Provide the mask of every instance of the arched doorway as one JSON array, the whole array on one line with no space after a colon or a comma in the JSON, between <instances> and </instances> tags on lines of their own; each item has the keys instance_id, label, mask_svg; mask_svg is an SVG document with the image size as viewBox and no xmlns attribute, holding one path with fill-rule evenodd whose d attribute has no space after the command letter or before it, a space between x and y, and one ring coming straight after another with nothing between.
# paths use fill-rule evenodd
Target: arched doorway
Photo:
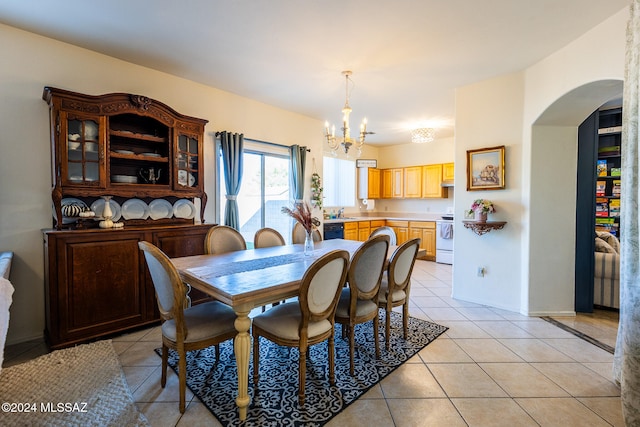
<instances>
[{"instance_id":1,"label":"arched doorway","mask_svg":"<svg viewBox=\"0 0 640 427\"><path fill-rule=\"evenodd\" d=\"M545 173L545 182L558 184L549 190L548 196L561 199L566 207L564 215L577 212L577 198L578 126L602 105L611 100L622 96L623 84L622 80L602 80L585 84L565 94L548 107L534 123L532 131L532 161L531 166L532 174ZM573 265L566 265L561 268L575 270L576 262L587 257L593 258L593 243L588 245L584 243L593 240L593 223L578 221L575 217L566 221L561 234L555 237L559 239L569 239L573 243L574 251ZM585 311L585 301L591 301L591 306L588 310L592 310L593 292L593 270L577 276L573 275L573 281L567 284L565 279L557 284L561 292L573 294L575 300L577 295L582 296L590 293L590 298L581 298L580 306L575 306L575 311ZM563 160L565 168L549 168L546 161L550 155L566 156ZM532 264L531 268L544 268L547 266L537 266ZM552 143L559 149L553 151ZM553 194L554 190L561 194ZM558 257L564 260L568 257ZM532 203L536 202L532 196Z\"/></svg>"}]
</instances>

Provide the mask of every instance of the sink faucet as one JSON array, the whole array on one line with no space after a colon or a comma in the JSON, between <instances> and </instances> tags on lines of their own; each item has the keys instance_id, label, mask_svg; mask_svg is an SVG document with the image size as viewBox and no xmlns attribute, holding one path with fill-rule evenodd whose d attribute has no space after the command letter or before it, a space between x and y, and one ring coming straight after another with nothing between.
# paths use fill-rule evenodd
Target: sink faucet
<instances>
[{"instance_id":1,"label":"sink faucet","mask_svg":"<svg viewBox=\"0 0 640 427\"><path fill-rule=\"evenodd\" d=\"M343 218L344 214L344 208L340 208L338 211L338 213L337 217L339 218Z\"/></svg>"}]
</instances>

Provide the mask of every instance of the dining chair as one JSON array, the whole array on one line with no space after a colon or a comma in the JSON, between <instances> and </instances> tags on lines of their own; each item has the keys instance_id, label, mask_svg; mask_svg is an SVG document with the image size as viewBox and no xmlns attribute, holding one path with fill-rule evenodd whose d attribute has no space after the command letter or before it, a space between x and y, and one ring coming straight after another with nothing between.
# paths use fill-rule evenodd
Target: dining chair
<instances>
[{"instance_id":1,"label":"dining chair","mask_svg":"<svg viewBox=\"0 0 640 427\"><path fill-rule=\"evenodd\" d=\"M413 269L419 248L420 238L415 238L404 243L397 248L392 255L387 268L387 275L382 279L379 293L378 306L386 311L386 319L385 331L386 349L389 350L390 346L390 314L393 308L399 306L403 305L403 325L404 339L408 339L408 310L412 268Z\"/></svg>"},{"instance_id":2,"label":"dining chair","mask_svg":"<svg viewBox=\"0 0 640 427\"><path fill-rule=\"evenodd\" d=\"M254 238L254 248L261 248L277 246L282 246L286 244L284 239L282 235L276 230L271 228L266 227L260 229L255 233Z\"/></svg>"},{"instance_id":3,"label":"dining chair","mask_svg":"<svg viewBox=\"0 0 640 427\"><path fill-rule=\"evenodd\" d=\"M378 235L388 235L390 239L389 242L390 245L393 246L397 245L397 241L395 232L392 227L387 226L383 226L377 228L370 233L369 238L371 238Z\"/></svg>"},{"instance_id":4,"label":"dining chair","mask_svg":"<svg viewBox=\"0 0 640 427\"><path fill-rule=\"evenodd\" d=\"M294 225L292 233L292 244L304 244L306 237L306 232L304 228L300 223L296 222ZM319 230L314 229L312 233L312 237L314 242L319 242L323 240Z\"/></svg>"},{"instance_id":5,"label":"dining chair","mask_svg":"<svg viewBox=\"0 0 640 427\"><path fill-rule=\"evenodd\" d=\"M155 289L156 299L161 318L162 344L162 364L161 385L163 389L166 384L168 357L168 349L172 349L178 352L179 399L179 409L182 414L185 410L186 366L186 352L203 349L216 345L216 360L220 359L218 344L236 336L236 330L234 324L236 316L233 310L221 302L213 301L204 303L191 307L187 298L187 287L182 281L177 271L169 258L157 247L147 241L139 241L138 246L143 252L150 275Z\"/></svg>"},{"instance_id":6,"label":"dining chair","mask_svg":"<svg viewBox=\"0 0 640 427\"><path fill-rule=\"evenodd\" d=\"M344 250L334 250L322 256L309 266L301 281L298 301L281 304L254 317L252 326L253 346L253 381L256 386L259 378L259 345L261 336L279 345L289 347L299 347L299 404L304 405L305 395L306 361L308 347L328 340L329 382L335 386L335 370L334 363L335 353L334 335L335 313L341 290L345 282L349 260L349 252Z\"/></svg>"},{"instance_id":7,"label":"dining chair","mask_svg":"<svg viewBox=\"0 0 640 427\"><path fill-rule=\"evenodd\" d=\"M218 225L212 227L208 232L205 238L204 247L205 254L218 254L236 251L246 250L246 243L243 236L235 229L231 227L223 225Z\"/></svg>"},{"instance_id":8,"label":"dining chair","mask_svg":"<svg viewBox=\"0 0 640 427\"><path fill-rule=\"evenodd\" d=\"M373 320L373 330L376 358L380 357L378 326L378 300L381 281L384 271L390 239L388 235L379 235L371 238L358 248L351 259L347 279L349 287L342 290L336 311L335 322L341 324L344 332L345 328L349 340L350 362L350 374L354 376L355 325Z\"/></svg>"}]
</instances>

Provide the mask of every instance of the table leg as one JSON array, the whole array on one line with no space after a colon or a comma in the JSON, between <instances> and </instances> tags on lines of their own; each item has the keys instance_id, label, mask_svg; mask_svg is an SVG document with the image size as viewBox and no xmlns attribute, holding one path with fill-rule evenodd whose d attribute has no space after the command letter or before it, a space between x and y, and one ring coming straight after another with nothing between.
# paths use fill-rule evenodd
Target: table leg
<instances>
[{"instance_id":1,"label":"table leg","mask_svg":"<svg viewBox=\"0 0 640 427\"><path fill-rule=\"evenodd\" d=\"M248 394L249 363L251 344L251 337L248 332L251 325L251 320L248 316L250 309L239 308L235 310L237 317L235 321L235 327L238 332L234 341L234 349L237 367L238 377L238 394L236 401L239 411L239 417L241 421L245 421L247 414L247 410L250 403L250 398Z\"/></svg>"}]
</instances>

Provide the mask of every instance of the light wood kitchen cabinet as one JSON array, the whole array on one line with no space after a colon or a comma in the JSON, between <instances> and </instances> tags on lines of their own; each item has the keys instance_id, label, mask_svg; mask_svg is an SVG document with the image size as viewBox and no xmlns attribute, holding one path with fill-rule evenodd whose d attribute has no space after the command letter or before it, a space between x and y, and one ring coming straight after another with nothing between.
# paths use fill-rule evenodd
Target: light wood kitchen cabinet
<instances>
[{"instance_id":1,"label":"light wood kitchen cabinet","mask_svg":"<svg viewBox=\"0 0 640 427\"><path fill-rule=\"evenodd\" d=\"M426 165L422 167L422 198L442 198L447 197L447 192L446 188L442 187L442 176L443 164L434 164L432 165Z\"/></svg>"},{"instance_id":2,"label":"light wood kitchen cabinet","mask_svg":"<svg viewBox=\"0 0 640 427\"><path fill-rule=\"evenodd\" d=\"M368 240L368 239L370 232L370 221L359 221L358 224L358 239L356 239L360 241L364 241Z\"/></svg>"},{"instance_id":3,"label":"light wood kitchen cabinet","mask_svg":"<svg viewBox=\"0 0 640 427\"><path fill-rule=\"evenodd\" d=\"M404 173L403 168L395 168L391 169L386 169L382 170L382 198L402 198L404 191Z\"/></svg>"},{"instance_id":4,"label":"light wood kitchen cabinet","mask_svg":"<svg viewBox=\"0 0 640 427\"><path fill-rule=\"evenodd\" d=\"M454 180L454 163L452 162L450 163L444 163L442 166L442 180L445 181L453 182Z\"/></svg>"},{"instance_id":5,"label":"light wood kitchen cabinet","mask_svg":"<svg viewBox=\"0 0 640 427\"><path fill-rule=\"evenodd\" d=\"M379 199L381 196L381 170L374 168L359 168L358 198L363 199Z\"/></svg>"},{"instance_id":6,"label":"light wood kitchen cabinet","mask_svg":"<svg viewBox=\"0 0 640 427\"><path fill-rule=\"evenodd\" d=\"M396 235L397 241L397 245L400 245L408 240L408 221L386 220L386 225L392 228Z\"/></svg>"},{"instance_id":7,"label":"light wood kitchen cabinet","mask_svg":"<svg viewBox=\"0 0 640 427\"><path fill-rule=\"evenodd\" d=\"M380 227L382 227L386 225L386 221L384 220L371 220L370 223L370 231L372 232L376 229Z\"/></svg>"},{"instance_id":8,"label":"light wood kitchen cabinet","mask_svg":"<svg viewBox=\"0 0 640 427\"><path fill-rule=\"evenodd\" d=\"M357 222L345 222L344 225L344 239L347 240L358 240L358 227Z\"/></svg>"},{"instance_id":9,"label":"light wood kitchen cabinet","mask_svg":"<svg viewBox=\"0 0 640 427\"><path fill-rule=\"evenodd\" d=\"M435 260L436 252L436 223L433 221L410 221L408 233L409 235L409 239L417 238L421 238L420 248L425 250L426 254L424 259L431 260Z\"/></svg>"},{"instance_id":10,"label":"light wood kitchen cabinet","mask_svg":"<svg viewBox=\"0 0 640 427\"><path fill-rule=\"evenodd\" d=\"M418 198L422 197L422 166L415 166L413 167L408 167L404 168L404 198Z\"/></svg>"}]
</instances>

